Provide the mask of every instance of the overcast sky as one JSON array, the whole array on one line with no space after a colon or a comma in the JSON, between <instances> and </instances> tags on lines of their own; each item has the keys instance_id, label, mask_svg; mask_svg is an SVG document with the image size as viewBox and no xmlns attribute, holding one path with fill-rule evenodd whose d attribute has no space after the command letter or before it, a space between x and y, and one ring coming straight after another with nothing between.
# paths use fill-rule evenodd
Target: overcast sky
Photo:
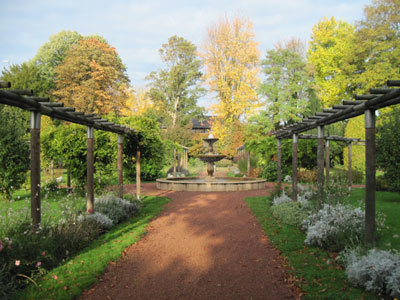
<instances>
[{"instance_id":1,"label":"overcast sky","mask_svg":"<svg viewBox=\"0 0 400 300\"><path fill-rule=\"evenodd\" d=\"M225 0L191 0L187 1L175 0L164 1L158 0L110 0L83 0L79 1L71 0L0 0L0 71L11 64L19 64L32 58L42 44L48 41L50 35L55 34L62 30L77 30L81 35L98 34L106 38L110 45L116 48L127 68L133 86L145 86L144 77L162 66L158 50L172 35L181 36L200 46L206 35L207 27L218 22L220 17L240 15L249 18L253 21L256 41L258 41L262 56L278 42L293 37L298 37L305 41L309 39L313 25L323 18L333 16L351 23L362 18L363 7L371 2L366 0ZM199 104L207 106L208 101L205 97Z\"/></svg>"}]
</instances>

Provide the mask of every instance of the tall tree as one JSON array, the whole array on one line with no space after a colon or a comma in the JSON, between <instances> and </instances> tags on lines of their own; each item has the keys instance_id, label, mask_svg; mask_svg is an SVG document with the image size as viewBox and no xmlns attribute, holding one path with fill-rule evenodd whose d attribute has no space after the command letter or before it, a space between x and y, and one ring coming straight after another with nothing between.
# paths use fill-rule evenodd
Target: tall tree
<instances>
[{"instance_id":1,"label":"tall tree","mask_svg":"<svg viewBox=\"0 0 400 300\"><path fill-rule=\"evenodd\" d=\"M140 88L136 89L130 88L128 92L129 97L128 98L126 104L126 108L122 109L122 114L125 116L139 116L147 113L151 110L157 109L156 108L151 100L149 96L148 90L144 88Z\"/></svg>"},{"instance_id":2,"label":"tall tree","mask_svg":"<svg viewBox=\"0 0 400 300\"><path fill-rule=\"evenodd\" d=\"M75 107L77 110L85 112L93 112L102 115L112 112L118 113L125 105L127 97L126 91L129 80L126 73L126 69L115 49L109 45L100 41L96 38L89 38L85 39L81 39L78 44L71 47L62 63L56 69L56 89L52 94L67 105Z\"/></svg>"},{"instance_id":3,"label":"tall tree","mask_svg":"<svg viewBox=\"0 0 400 300\"><path fill-rule=\"evenodd\" d=\"M345 98L351 98L352 89L350 83L354 75L355 67L353 63L354 30L354 26L342 21L337 21L333 16L331 19L325 18L317 23L313 28L308 51L308 60L310 68L315 77L317 95L324 107L330 107L341 102Z\"/></svg>"},{"instance_id":4,"label":"tall tree","mask_svg":"<svg viewBox=\"0 0 400 300\"><path fill-rule=\"evenodd\" d=\"M164 113L162 116L162 122L167 126L168 130L176 131L176 128L183 128L193 117L197 117L202 114L202 109L196 105L199 97L203 95L204 89L200 87L199 80L203 74L200 71L201 65L201 61L197 58L195 45L182 37L173 36L169 38L167 43L163 44L159 51L162 60L165 64L165 68L160 69L156 72L151 72L149 76L146 78L149 82L150 89L148 94L155 107L158 107L159 111Z\"/></svg>"},{"instance_id":5,"label":"tall tree","mask_svg":"<svg viewBox=\"0 0 400 300\"><path fill-rule=\"evenodd\" d=\"M365 93L371 88L383 85L389 79L395 79L400 77L400 0L373 0L371 5L366 6L364 10L364 16L362 20L356 23L356 32L355 36L356 40L355 57L358 64L358 75L355 80L358 87L358 92Z\"/></svg>"},{"instance_id":6,"label":"tall tree","mask_svg":"<svg viewBox=\"0 0 400 300\"><path fill-rule=\"evenodd\" d=\"M213 124L213 131L217 134L220 139L220 146L222 146L224 153L230 156L234 155L237 147L243 142L244 131L241 121L254 111L259 107L259 103L257 95L257 90L259 82L259 56L258 43L254 41L254 33L251 21L240 17L236 17L231 21L227 18L221 19L218 24L211 26L208 30L208 34L203 44L201 54L206 68L206 72L204 78L209 86L211 92L215 93L218 102L211 108L216 117ZM232 137L236 137L236 142L232 144Z\"/></svg>"},{"instance_id":7,"label":"tall tree","mask_svg":"<svg viewBox=\"0 0 400 300\"><path fill-rule=\"evenodd\" d=\"M16 64L4 69L2 72L1 80L11 82L12 86L12 89L32 89L36 95L42 96L43 87L43 83L40 77L39 69L31 62L25 62L20 65Z\"/></svg>"},{"instance_id":8,"label":"tall tree","mask_svg":"<svg viewBox=\"0 0 400 300\"><path fill-rule=\"evenodd\" d=\"M56 88L55 80L56 76L56 67L62 63L68 51L72 45L76 45L82 38L82 35L75 31L67 31L63 30L56 34L50 36L49 41L42 45L37 52L35 56L31 61L38 69L39 74L42 85L41 87L42 89L38 92L43 95Z\"/></svg>"},{"instance_id":9,"label":"tall tree","mask_svg":"<svg viewBox=\"0 0 400 300\"><path fill-rule=\"evenodd\" d=\"M298 121L307 114L310 109L312 104L317 101L313 88L313 81L307 70L307 64L305 59L304 46L300 40L296 39L292 39L285 43L279 43L274 49L267 51L266 58L262 61L263 71L265 75L265 79L260 88L260 94L264 96L269 117L274 130L284 124Z\"/></svg>"}]
</instances>

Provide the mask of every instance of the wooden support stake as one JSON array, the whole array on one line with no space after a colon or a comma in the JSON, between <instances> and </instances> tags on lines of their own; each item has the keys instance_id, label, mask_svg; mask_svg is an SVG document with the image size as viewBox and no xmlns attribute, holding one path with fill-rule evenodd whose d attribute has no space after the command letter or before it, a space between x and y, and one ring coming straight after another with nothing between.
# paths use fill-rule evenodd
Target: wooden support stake
<instances>
[{"instance_id":1,"label":"wooden support stake","mask_svg":"<svg viewBox=\"0 0 400 300\"><path fill-rule=\"evenodd\" d=\"M330 177L330 141L328 140L326 140L326 162L325 166L326 170L326 184L329 185Z\"/></svg>"},{"instance_id":2,"label":"wooden support stake","mask_svg":"<svg viewBox=\"0 0 400 300\"><path fill-rule=\"evenodd\" d=\"M93 213L94 211L94 127L87 127L87 198L87 212L89 213Z\"/></svg>"},{"instance_id":3,"label":"wooden support stake","mask_svg":"<svg viewBox=\"0 0 400 300\"><path fill-rule=\"evenodd\" d=\"M373 247L375 240L375 204L376 182L376 144L375 137L376 139L375 122L375 110L366 110L365 113L366 146L366 185L365 220L365 243L367 247Z\"/></svg>"},{"instance_id":4,"label":"wooden support stake","mask_svg":"<svg viewBox=\"0 0 400 300\"><path fill-rule=\"evenodd\" d=\"M118 135L117 145L118 149L117 165L118 173L118 194L119 198L123 198L123 137L124 139L123 135L119 134Z\"/></svg>"},{"instance_id":5,"label":"wooden support stake","mask_svg":"<svg viewBox=\"0 0 400 300\"><path fill-rule=\"evenodd\" d=\"M67 192L70 193L72 192L71 183L71 170L69 165L66 167L68 168L67 171Z\"/></svg>"},{"instance_id":6,"label":"wooden support stake","mask_svg":"<svg viewBox=\"0 0 400 300\"><path fill-rule=\"evenodd\" d=\"M293 138L292 157L292 193L293 191L292 197L293 201L297 201L297 185L298 181L297 177L298 155L298 136L297 134L293 134Z\"/></svg>"},{"instance_id":7,"label":"wooden support stake","mask_svg":"<svg viewBox=\"0 0 400 300\"><path fill-rule=\"evenodd\" d=\"M31 115L30 129L31 163L31 173L30 177L31 187L31 216L33 228L36 229L40 227L41 219L41 192L40 153L40 135L41 117L41 113L32 110Z\"/></svg>"},{"instance_id":8,"label":"wooden support stake","mask_svg":"<svg viewBox=\"0 0 400 300\"><path fill-rule=\"evenodd\" d=\"M137 150L136 159L136 190L137 188L136 195L138 200L141 200L141 163L141 153L139 149Z\"/></svg>"},{"instance_id":9,"label":"wooden support stake","mask_svg":"<svg viewBox=\"0 0 400 300\"><path fill-rule=\"evenodd\" d=\"M175 179L177 171L176 170L176 166L177 168L176 163L176 148L174 148L173 153L173 176Z\"/></svg>"},{"instance_id":10,"label":"wooden support stake","mask_svg":"<svg viewBox=\"0 0 400 300\"><path fill-rule=\"evenodd\" d=\"M250 157L250 153L248 150L247 155L247 177L250 177L251 169Z\"/></svg>"},{"instance_id":11,"label":"wooden support stake","mask_svg":"<svg viewBox=\"0 0 400 300\"><path fill-rule=\"evenodd\" d=\"M281 163L282 158L282 154L281 150L282 146L281 139L277 139L277 178L279 189L281 189L282 181L282 161Z\"/></svg>"},{"instance_id":12,"label":"wooden support stake","mask_svg":"<svg viewBox=\"0 0 400 300\"><path fill-rule=\"evenodd\" d=\"M352 142L348 143L348 189L350 193L352 189L352 143L350 143Z\"/></svg>"},{"instance_id":13,"label":"wooden support stake","mask_svg":"<svg viewBox=\"0 0 400 300\"><path fill-rule=\"evenodd\" d=\"M324 193L324 127L322 126L318 126L318 137L317 158L317 176L318 198L318 207L321 208L322 206L323 199Z\"/></svg>"}]
</instances>

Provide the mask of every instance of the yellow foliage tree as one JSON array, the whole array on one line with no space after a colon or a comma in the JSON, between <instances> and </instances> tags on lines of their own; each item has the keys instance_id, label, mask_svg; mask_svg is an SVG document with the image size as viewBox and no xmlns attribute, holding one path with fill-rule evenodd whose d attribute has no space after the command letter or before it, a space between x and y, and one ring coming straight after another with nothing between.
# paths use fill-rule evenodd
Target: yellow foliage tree
<instances>
[{"instance_id":1,"label":"yellow foliage tree","mask_svg":"<svg viewBox=\"0 0 400 300\"><path fill-rule=\"evenodd\" d=\"M354 26L342 21L337 21L333 16L331 19L325 18L317 23L313 28L311 38L307 55L310 69L315 78L317 95L324 107L330 107L341 102L341 100L351 98L351 80L356 67L352 63L352 59L354 40Z\"/></svg>"},{"instance_id":2,"label":"yellow foliage tree","mask_svg":"<svg viewBox=\"0 0 400 300\"><path fill-rule=\"evenodd\" d=\"M218 102L210 108L216 117L213 123L213 131L220 139L219 145L223 149L223 153L231 157L236 150L234 147L238 144L242 144L244 135L238 134L243 132L241 122L245 120L249 115L260 107L260 103L257 96L257 90L260 80L259 75L260 71L259 64L259 59L260 53L258 47L258 43L254 41L254 33L251 21L240 17L236 17L231 21L227 17L220 19L219 23L208 28L208 34L202 46L200 54L206 69L204 79L209 86L211 92L215 93ZM233 138L242 140L237 143L230 143Z\"/></svg>"},{"instance_id":3,"label":"yellow foliage tree","mask_svg":"<svg viewBox=\"0 0 400 300\"><path fill-rule=\"evenodd\" d=\"M355 118L350 119L347 124L345 131L345 137L352 138L359 138L365 141L365 117L366 116L362 115ZM360 171L365 171L365 146L359 145L352 145L352 169L356 169ZM344 164L347 170L348 166L348 147L346 147L343 154L344 158Z\"/></svg>"},{"instance_id":4,"label":"yellow foliage tree","mask_svg":"<svg viewBox=\"0 0 400 300\"><path fill-rule=\"evenodd\" d=\"M142 88L136 89L130 88L128 92L128 99L127 99L125 107L121 110L122 115L127 116L137 116L142 115L149 111L149 110L154 109L154 105L150 98L146 89Z\"/></svg>"}]
</instances>

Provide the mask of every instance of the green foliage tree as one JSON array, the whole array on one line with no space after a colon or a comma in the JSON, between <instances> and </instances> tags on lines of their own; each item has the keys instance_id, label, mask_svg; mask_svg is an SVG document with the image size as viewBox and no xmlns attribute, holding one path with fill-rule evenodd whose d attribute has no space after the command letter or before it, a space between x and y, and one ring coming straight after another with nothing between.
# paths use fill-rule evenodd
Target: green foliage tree
<instances>
[{"instance_id":1,"label":"green foliage tree","mask_svg":"<svg viewBox=\"0 0 400 300\"><path fill-rule=\"evenodd\" d=\"M341 102L341 100L350 98L353 91L351 83L357 66L353 63L354 59L354 26L342 21L337 21L333 16L331 19L325 18L317 23L313 28L307 56L310 69L315 79L317 95L324 107L330 107Z\"/></svg>"},{"instance_id":2,"label":"green foliage tree","mask_svg":"<svg viewBox=\"0 0 400 300\"><path fill-rule=\"evenodd\" d=\"M11 107L0 105L0 194L2 194L9 199L12 191L19 188L24 182L26 178L26 174L29 167L29 140L27 137L28 120L26 115L21 110Z\"/></svg>"},{"instance_id":3,"label":"green foliage tree","mask_svg":"<svg viewBox=\"0 0 400 300\"><path fill-rule=\"evenodd\" d=\"M74 31L66 31L64 30L60 32L49 37L49 41L42 45L39 49L35 56L31 61L37 68L39 74L41 85L41 89L37 92L40 94L45 94L52 90L56 88L55 80L56 76L56 67L61 64L64 60L68 51L72 45L76 45L83 37L78 32Z\"/></svg>"},{"instance_id":4,"label":"green foliage tree","mask_svg":"<svg viewBox=\"0 0 400 300\"><path fill-rule=\"evenodd\" d=\"M29 62L25 62L19 65L15 64L7 68L5 68L2 72L1 80L4 81L11 82L12 89L32 89L37 96L44 96L43 89L44 91L44 84L41 79L39 69L33 63Z\"/></svg>"},{"instance_id":5,"label":"green foliage tree","mask_svg":"<svg viewBox=\"0 0 400 300\"><path fill-rule=\"evenodd\" d=\"M129 80L126 73L126 69L115 49L107 44L100 41L96 38L81 39L76 46L70 48L63 62L56 69L56 81L57 87L52 94L57 98L67 105L75 107L77 110L85 112L93 112L102 115L112 112L119 113L121 109L125 104L128 96L126 93Z\"/></svg>"},{"instance_id":6,"label":"green foliage tree","mask_svg":"<svg viewBox=\"0 0 400 300\"><path fill-rule=\"evenodd\" d=\"M163 142L161 139L161 130L158 122L151 118L140 116L132 116L120 120L122 122L135 130L135 132L126 136L124 143L124 152L125 156L124 163L125 172L126 176L132 180L136 180L136 166L135 168L137 150L140 150L141 154L141 177L145 180L153 180L159 177L165 162L165 147Z\"/></svg>"},{"instance_id":7,"label":"green foliage tree","mask_svg":"<svg viewBox=\"0 0 400 300\"><path fill-rule=\"evenodd\" d=\"M86 184L87 176L86 170L87 166L87 148L86 127L76 124L63 123L57 126L49 122L48 127L43 131L41 141L42 152L45 157L53 160L64 165L70 169L73 182L75 186L81 189ZM116 134L95 129L94 144L95 189L99 190L109 183L112 176L116 168L116 157L117 149Z\"/></svg>"},{"instance_id":8,"label":"green foliage tree","mask_svg":"<svg viewBox=\"0 0 400 300\"><path fill-rule=\"evenodd\" d=\"M266 98L265 102L270 121L270 129L276 129L285 124L298 121L308 113L311 106L310 100L317 102L314 92L312 88L313 82L307 71L303 45L300 40L293 39L283 45L279 43L275 49L267 51L266 58L262 61L263 71L265 75L264 81L260 86L260 94ZM267 114L259 115L258 120L262 117L268 117Z\"/></svg>"},{"instance_id":9,"label":"green foliage tree","mask_svg":"<svg viewBox=\"0 0 400 300\"><path fill-rule=\"evenodd\" d=\"M400 167L400 159L399 161L400 153L400 107L396 106L393 111L384 115L378 124L377 129L376 146L377 144L377 167L385 171L384 178L389 190L400 192L400 175L399 171Z\"/></svg>"},{"instance_id":10,"label":"green foliage tree","mask_svg":"<svg viewBox=\"0 0 400 300\"><path fill-rule=\"evenodd\" d=\"M159 51L162 60L165 64L165 68L161 69L156 72L151 72L146 78L149 82L150 89L148 94L160 113L161 119L168 131L174 132L168 136L174 140L183 144L187 142L187 138L178 133L190 122L192 118L201 116L204 110L196 105L198 98L204 94L204 89L200 87L199 82L202 75L200 70L201 66L201 61L197 58L195 45L182 37L173 36L168 39L168 43L162 45Z\"/></svg>"},{"instance_id":11,"label":"green foliage tree","mask_svg":"<svg viewBox=\"0 0 400 300\"><path fill-rule=\"evenodd\" d=\"M354 52L355 64L358 66L357 75L354 84L358 86L358 92L366 93L370 88L381 86L389 79L394 79L400 77L400 3L398 0L373 0L371 5L367 5L364 10L364 15L363 19L356 23L356 27L355 38L357 47L354 47Z\"/></svg>"}]
</instances>

